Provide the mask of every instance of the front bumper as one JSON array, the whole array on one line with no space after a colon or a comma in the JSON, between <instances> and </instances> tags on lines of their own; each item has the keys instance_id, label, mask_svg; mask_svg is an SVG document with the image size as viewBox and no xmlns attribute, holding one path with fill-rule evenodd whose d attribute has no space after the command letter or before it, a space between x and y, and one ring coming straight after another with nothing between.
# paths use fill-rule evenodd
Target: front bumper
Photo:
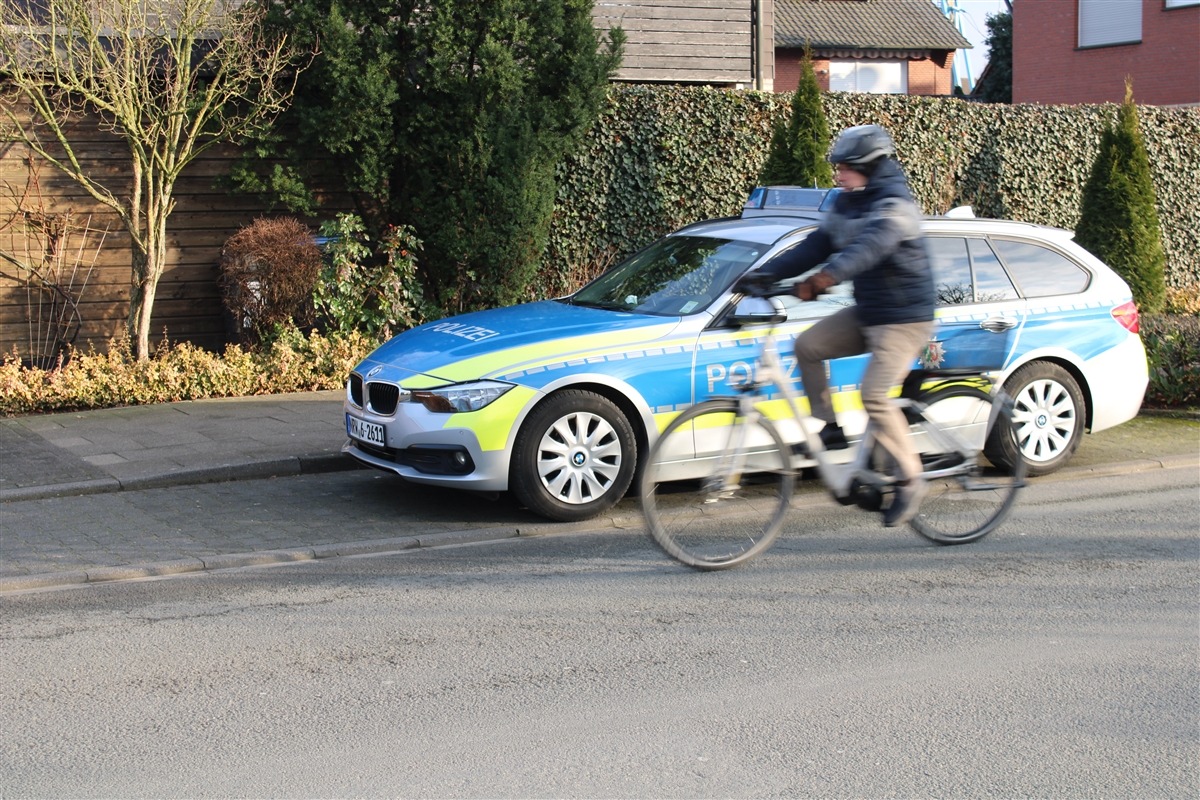
<instances>
[{"instance_id":1,"label":"front bumper","mask_svg":"<svg viewBox=\"0 0 1200 800\"><path fill-rule=\"evenodd\" d=\"M342 449L344 453L369 466L394 473L414 483L483 491L506 491L508 487L511 439L534 393L521 387L515 387L496 401L475 412L436 413L415 402L402 401L390 406L387 413L378 413L370 401L362 405L362 396L348 390L344 403L348 440ZM384 428L383 442L359 440L351 434L351 418Z\"/></svg>"}]
</instances>

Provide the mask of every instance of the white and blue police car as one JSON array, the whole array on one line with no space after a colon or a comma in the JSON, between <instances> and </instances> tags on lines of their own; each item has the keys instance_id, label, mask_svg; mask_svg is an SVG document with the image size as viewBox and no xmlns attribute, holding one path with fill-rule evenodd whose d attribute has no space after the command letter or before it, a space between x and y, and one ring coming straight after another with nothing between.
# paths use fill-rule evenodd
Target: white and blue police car
<instances>
[{"instance_id":1,"label":"white and blue police car","mask_svg":"<svg viewBox=\"0 0 1200 800\"><path fill-rule=\"evenodd\" d=\"M568 297L450 317L402 332L366 357L349 375L344 406L348 439L343 452L366 464L416 483L492 492L511 491L527 508L550 519L568 521L592 517L619 501L630 486L639 458L674 415L713 394L731 394L729 387L753 367L756 333L725 323L739 296L730 289L738 277L802 240L818 223L825 193L786 187L763 187L753 192L741 217L692 224L655 242ZM1072 232L1027 223L948 216L924 220L938 291L938 328L926 354L934 366L986 366L1016 400L1019 438L987 453L995 460L1025 459L1031 475L1047 474L1068 462L1086 431L1101 431L1136 417L1149 380L1131 289L1112 270L1072 241ZM857 391L865 356L829 362L830 382L842 426L852 435L866 424ZM790 353L789 340L820 316L853 301L845 287L812 303L788 302L788 320L775 328L782 354Z\"/></svg>"}]
</instances>

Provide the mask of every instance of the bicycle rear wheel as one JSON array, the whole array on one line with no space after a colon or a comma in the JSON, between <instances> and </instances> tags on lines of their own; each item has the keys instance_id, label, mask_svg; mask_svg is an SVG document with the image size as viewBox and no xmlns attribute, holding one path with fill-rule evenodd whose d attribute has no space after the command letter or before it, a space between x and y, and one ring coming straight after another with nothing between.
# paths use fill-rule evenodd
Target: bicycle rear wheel
<instances>
[{"instance_id":1,"label":"bicycle rear wheel","mask_svg":"<svg viewBox=\"0 0 1200 800\"><path fill-rule=\"evenodd\" d=\"M703 570L726 569L748 561L771 546L780 532L795 484L790 451L769 419L756 415L751 419L740 415L736 398L722 398L698 403L671 422L649 452L641 477L641 505L650 535L666 553L686 565Z\"/></svg>"},{"instance_id":2,"label":"bicycle rear wheel","mask_svg":"<svg viewBox=\"0 0 1200 800\"><path fill-rule=\"evenodd\" d=\"M1008 515L1024 482L1026 469L1024 459L1016 459L1012 467L989 463L981 451L992 430L1015 432L1012 399L1004 394L995 395L974 386L956 385L937 389L921 399L926 408L914 427L914 433L925 433L923 459L929 490L910 526L918 533L931 541L944 545L963 544L977 541L998 527ZM960 442L965 453L937 446L946 431Z\"/></svg>"}]
</instances>

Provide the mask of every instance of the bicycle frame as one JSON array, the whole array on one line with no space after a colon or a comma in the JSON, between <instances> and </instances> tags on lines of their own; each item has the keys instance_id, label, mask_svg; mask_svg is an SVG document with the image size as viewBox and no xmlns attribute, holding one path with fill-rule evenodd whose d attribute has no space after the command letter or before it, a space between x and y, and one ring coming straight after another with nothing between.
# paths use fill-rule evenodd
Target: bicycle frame
<instances>
[{"instance_id":1,"label":"bicycle frame","mask_svg":"<svg viewBox=\"0 0 1200 800\"><path fill-rule=\"evenodd\" d=\"M875 449L876 424L869 420L851 460L844 462L835 461L825 448L818 434L806 424L811 415L801 414L798 396L782 366L775 336L775 326L774 322L767 326L751 378L738 388L739 413L749 420L768 415L758 408L762 388L773 387L784 397L792 418L804 436L803 444L807 455L814 459L822 482L839 502L848 503L858 485L884 490L896 481L871 467L871 457ZM926 480L964 474L964 464L973 464L978 448L971 447L952 431L921 415L921 404L907 398L899 398L902 408L912 408L924 423L922 430L933 439L939 452L960 454L963 460L949 466L927 470L922 474ZM745 429L749 426L741 426L723 458L744 459ZM728 463L729 469L721 470L728 476L724 486L736 485L745 463ZM993 404L987 424L988 431L995 424L1000 404ZM782 304L776 297L768 297L776 314L784 312Z\"/></svg>"}]
</instances>

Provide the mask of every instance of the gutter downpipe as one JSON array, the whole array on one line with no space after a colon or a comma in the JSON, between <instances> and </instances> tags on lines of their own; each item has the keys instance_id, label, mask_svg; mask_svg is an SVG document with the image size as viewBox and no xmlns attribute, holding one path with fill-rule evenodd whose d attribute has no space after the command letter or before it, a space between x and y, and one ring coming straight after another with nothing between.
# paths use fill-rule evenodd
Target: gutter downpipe
<instances>
[{"instance_id":1,"label":"gutter downpipe","mask_svg":"<svg viewBox=\"0 0 1200 800\"><path fill-rule=\"evenodd\" d=\"M755 50L754 54L755 68L755 73L754 77L756 90L762 91L764 86L763 75L763 33L762 0L751 0L752 12L754 19L754 28Z\"/></svg>"}]
</instances>

